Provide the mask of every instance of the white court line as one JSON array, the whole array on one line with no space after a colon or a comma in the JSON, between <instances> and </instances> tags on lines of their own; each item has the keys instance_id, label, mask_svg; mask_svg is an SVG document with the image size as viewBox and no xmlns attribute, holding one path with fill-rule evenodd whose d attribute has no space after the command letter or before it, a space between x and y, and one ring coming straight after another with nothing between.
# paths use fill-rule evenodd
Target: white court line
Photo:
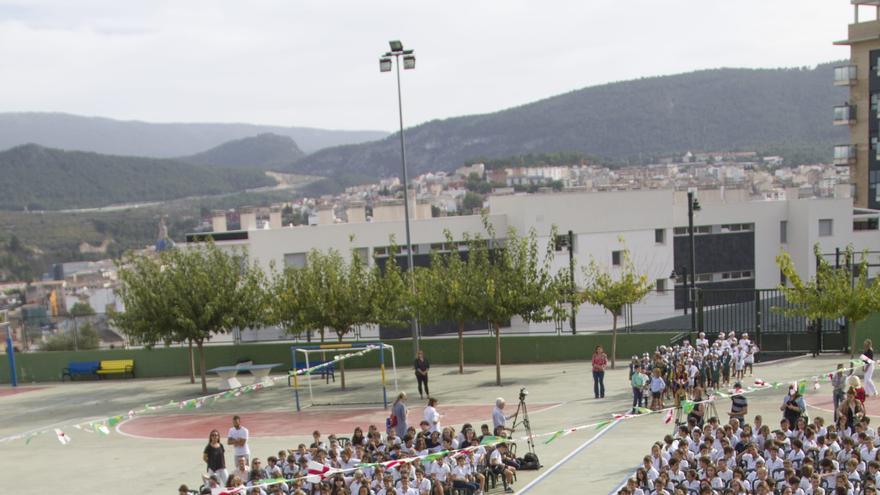
<instances>
[{"instance_id":1,"label":"white court line","mask_svg":"<svg viewBox=\"0 0 880 495\"><path fill-rule=\"evenodd\" d=\"M604 429L571 452L565 457L539 476L526 485L522 490L517 491L517 493L522 494L526 493L547 477L572 459L582 451L604 435L622 421L622 418L614 421Z\"/></svg>"}]
</instances>

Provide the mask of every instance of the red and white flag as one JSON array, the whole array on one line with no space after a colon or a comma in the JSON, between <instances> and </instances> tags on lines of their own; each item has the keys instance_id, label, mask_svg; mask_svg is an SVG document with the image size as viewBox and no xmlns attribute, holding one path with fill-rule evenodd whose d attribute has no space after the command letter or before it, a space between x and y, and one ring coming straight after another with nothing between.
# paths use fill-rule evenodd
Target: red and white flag
<instances>
[{"instance_id":1,"label":"red and white flag","mask_svg":"<svg viewBox=\"0 0 880 495\"><path fill-rule=\"evenodd\" d=\"M310 460L307 467L308 473L306 480L310 483L318 483L327 478L336 472L329 466Z\"/></svg>"},{"instance_id":2,"label":"red and white flag","mask_svg":"<svg viewBox=\"0 0 880 495\"><path fill-rule=\"evenodd\" d=\"M66 435L62 430L56 428L54 430L59 441L62 445L66 445L71 442L71 438Z\"/></svg>"},{"instance_id":3,"label":"red and white flag","mask_svg":"<svg viewBox=\"0 0 880 495\"><path fill-rule=\"evenodd\" d=\"M673 409L669 409L666 414L664 422L667 424L671 422L673 419Z\"/></svg>"},{"instance_id":4,"label":"red and white flag","mask_svg":"<svg viewBox=\"0 0 880 495\"><path fill-rule=\"evenodd\" d=\"M755 379L754 383L758 386L763 387L767 386L767 383L762 380L758 379Z\"/></svg>"}]
</instances>

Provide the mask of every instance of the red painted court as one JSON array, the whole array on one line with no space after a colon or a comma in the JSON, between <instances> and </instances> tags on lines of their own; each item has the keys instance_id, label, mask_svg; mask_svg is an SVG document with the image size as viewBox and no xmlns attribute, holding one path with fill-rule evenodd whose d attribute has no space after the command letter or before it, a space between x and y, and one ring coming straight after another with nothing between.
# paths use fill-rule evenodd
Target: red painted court
<instances>
[{"instance_id":1,"label":"red painted court","mask_svg":"<svg viewBox=\"0 0 880 495\"><path fill-rule=\"evenodd\" d=\"M47 387L35 387L10 387L0 388L0 397L6 397L39 390L46 388Z\"/></svg>"},{"instance_id":2,"label":"red painted court","mask_svg":"<svg viewBox=\"0 0 880 495\"><path fill-rule=\"evenodd\" d=\"M310 436L315 429L326 435L331 433L350 436L356 426L361 426L365 431L371 423L384 432L389 411L382 408L309 408L299 412L262 412L240 413L243 426L247 427L251 436L258 437L285 436ZM218 429L223 437L230 427L232 414L207 414L195 413L137 417L122 423L117 428L124 434L147 438L180 439L207 439L211 429ZM484 405L452 405L438 407L441 416L441 426L447 424L459 426L469 421L478 429L483 422L491 425L492 404ZM411 422L417 426L422 417L422 405L410 408ZM530 404L530 414L535 414L559 404ZM506 413L511 414L515 412L513 408Z\"/></svg>"}]
</instances>

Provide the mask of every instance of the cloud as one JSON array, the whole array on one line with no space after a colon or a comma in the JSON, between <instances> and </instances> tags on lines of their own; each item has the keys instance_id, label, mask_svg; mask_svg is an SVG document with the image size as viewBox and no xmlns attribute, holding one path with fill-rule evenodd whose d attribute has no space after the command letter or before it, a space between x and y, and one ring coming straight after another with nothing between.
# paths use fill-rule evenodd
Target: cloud
<instances>
[{"instance_id":1,"label":"cloud","mask_svg":"<svg viewBox=\"0 0 880 495\"><path fill-rule=\"evenodd\" d=\"M806 65L849 56L846 50L830 45L833 40L844 37L851 7L821 0L799 2L797 6L759 0L731 2L592 0L588 2L504 0L475 2L451 0L445 2L274 0L238 1L52 0L0 1L0 70L5 77L0 107L12 111L44 110L158 121L238 121L337 128L393 129L396 125L396 91L394 78L378 71L378 59L390 39L399 39L417 51L418 68L402 75L407 124L475 112L489 112L593 84L721 66L769 67Z\"/></svg>"}]
</instances>

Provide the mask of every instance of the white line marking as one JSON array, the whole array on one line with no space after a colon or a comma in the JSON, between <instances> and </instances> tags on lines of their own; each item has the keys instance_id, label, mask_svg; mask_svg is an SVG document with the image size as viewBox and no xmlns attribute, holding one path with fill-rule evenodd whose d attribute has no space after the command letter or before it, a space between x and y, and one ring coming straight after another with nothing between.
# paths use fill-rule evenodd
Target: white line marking
<instances>
[{"instance_id":1,"label":"white line marking","mask_svg":"<svg viewBox=\"0 0 880 495\"><path fill-rule=\"evenodd\" d=\"M540 482L572 459L582 451L604 435L618 424L623 419L617 419L596 435L588 440L571 452L565 457L539 476L526 485L522 490L517 491L517 493L522 494L526 493Z\"/></svg>"}]
</instances>

